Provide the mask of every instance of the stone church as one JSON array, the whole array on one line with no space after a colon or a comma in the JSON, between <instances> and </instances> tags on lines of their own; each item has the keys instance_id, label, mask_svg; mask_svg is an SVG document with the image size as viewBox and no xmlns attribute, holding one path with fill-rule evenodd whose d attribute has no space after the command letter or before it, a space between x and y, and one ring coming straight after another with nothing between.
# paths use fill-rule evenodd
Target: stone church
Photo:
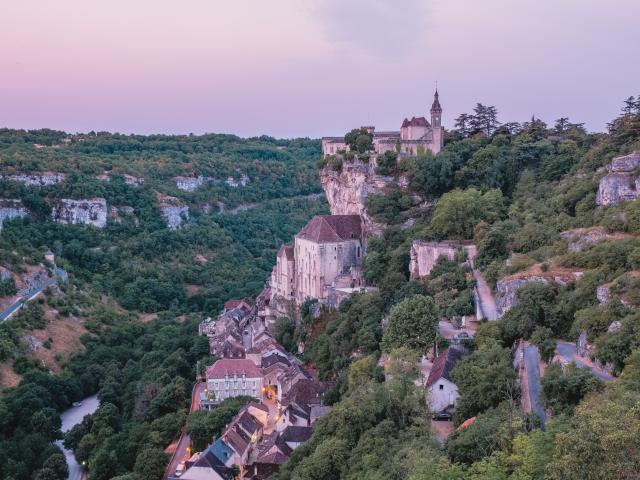
<instances>
[{"instance_id":1,"label":"stone church","mask_svg":"<svg viewBox=\"0 0 640 480\"><path fill-rule=\"evenodd\" d=\"M295 237L293 246L283 245L278 252L275 266L272 272L270 284L272 307L279 303L292 302L299 306L307 299L317 299L320 303L335 306L341 294L349 294L364 286L361 270L365 247L365 240L362 227L362 218L358 215L324 215L314 217Z\"/></svg>"},{"instance_id":2,"label":"stone church","mask_svg":"<svg viewBox=\"0 0 640 480\"><path fill-rule=\"evenodd\" d=\"M435 154L441 150L443 145L444 130L441 123L442 117L442 108L440 104L438 91L436 89L430 112L431 123L424 117L404 118L399 131L375 131L375 127L369 126L363 127L373 138L373 146L374 154L383 154L387 151L396 151L401 156L417 155L428 150ZM336 154L349 150L343 137L322 137L322 147L324 156Z\"/></svg>"}]
</instances>

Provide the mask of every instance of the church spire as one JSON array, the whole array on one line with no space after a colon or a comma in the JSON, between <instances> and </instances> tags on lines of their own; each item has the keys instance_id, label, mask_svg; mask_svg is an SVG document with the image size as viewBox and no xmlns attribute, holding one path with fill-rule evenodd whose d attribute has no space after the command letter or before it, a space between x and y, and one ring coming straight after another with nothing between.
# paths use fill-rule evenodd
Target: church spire
<instances>
[{"instance_id":1,"label":"church spire","mask_svg":"<svg viewBox=\"0 0 640 480\"><path fill-rule=\"evenodd\" d=\"M439 101L439 96L438 91L436 86L433 103L430 111L431 115L431 124L432 128L441 128L441 120L442 108Z\"/></svg>"}]
</instances>

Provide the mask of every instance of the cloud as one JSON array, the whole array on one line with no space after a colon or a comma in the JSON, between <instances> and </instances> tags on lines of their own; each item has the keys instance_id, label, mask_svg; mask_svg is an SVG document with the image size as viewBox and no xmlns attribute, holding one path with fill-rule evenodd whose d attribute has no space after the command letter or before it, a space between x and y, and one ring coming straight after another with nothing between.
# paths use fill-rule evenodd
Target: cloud
<instances>
[{"instance_id":1,"label":"cloud","mask_svg":"<svg viewBox=\"0 0 640 480\"><path fill-rule=\"evenodd\" d=\"M428 9L425 0L405 0L401 1L379 0L314 0L311 9L311 15L320 23L330 42L348 48L354 48L370 54L387 57L392 56L406 56L414 53L425 46L426 30Z\"/></svg>"}]
</instances>

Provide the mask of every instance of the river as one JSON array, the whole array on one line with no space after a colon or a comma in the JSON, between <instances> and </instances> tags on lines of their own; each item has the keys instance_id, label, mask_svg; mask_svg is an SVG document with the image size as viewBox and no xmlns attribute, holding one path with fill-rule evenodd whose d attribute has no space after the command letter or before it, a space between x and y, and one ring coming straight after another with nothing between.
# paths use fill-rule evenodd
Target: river
<instances>
[{"instance_id":1,"label":"river","mask_svg":"<svg viewBox=\"0 0 640 480\"><path fill-rule=\"evenodd\" d=\"M82 422L84 416L94 413L99 406L99 401L96 395L83 399L81 405L72 407L65 411L61 415L62 425L61 429L63 433L68 431L76 425ZM61 440L55 443L62 449L67 461L69 472L68 480L81 480L82 476L82 470L75 457L72 451L65 449Z\"/></svg>"}]
</instances>

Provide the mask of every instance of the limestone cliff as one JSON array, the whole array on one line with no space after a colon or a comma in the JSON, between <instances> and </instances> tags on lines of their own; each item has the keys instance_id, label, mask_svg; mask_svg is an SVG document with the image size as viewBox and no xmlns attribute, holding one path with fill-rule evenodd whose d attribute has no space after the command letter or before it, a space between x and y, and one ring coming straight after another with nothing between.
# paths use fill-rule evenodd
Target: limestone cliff
<instances>
[{"instance_id":1,"label":"limestone cliff","mask_svg":"<svg viewBox=\"0 0 640 480\"><path fill-rule=\"evenodd\" d=\"M611 163L607 168L609 173L604 177L600 181L599 187L596 198L597 205L604 206L614 204L623 201L634 200L640 197L640 176L636 171L640 165L640 150L628 155L614 158Z\"/></svg>"},{"instance_id":2,"label":"limestone cliff","mask_svg":"<svg viewBox=\"0 0 640 480\"><path fill-rule=\"evenodd\" d=\"M3 222L10 219L22 217L26 216L28 213L24 207L20 199L0 199L0 231L2 228Z\"/></svg>"},{"instance_id":3,"label":"limestone cliff","mask_svg":"<svg viewBox=\"0 0 640 480\"><path fill-rule=\"evenodd\" d=\"M350 215L357 214L362 216L366 233L370 235L379 235L385 226L374 221L366 210L365 203L368 195L381 193L393 181L388 177L384 177L375 173L375 162L367 163L357 160L352 162L344 161L341 171L336 171L328 166L320 170L320 178L332 215Z\"/></svg>"},{"instance_id":4,"label":"limestone cliff","mask_svg":"<svg viewBox=\"0 0 640 480\"><path fill-rule=\"evenodd\" d=\"M59 183L65 181L66 175L61 173L45 172L33 172L31 173L0 174L0 179L15 182L22 183L27 186L47 186Z\"/></svg>"},{"instance_id":5,"label":"limestone cliff","mask_svg":"<svg viewBox=\"0 0 640 480\"><path fill-rule=\"evenodd\" d=\"M78 200L72 199L61 199L54 207L52 211L52 217L57 223L64 224L79 224L90 225L103 229L106 225L108 211L107 206L107 201L103 198L93 198L91 199L82 199Z\"/></svg>"},{"instance_id":6,"label":"limestone cliff","mask_svg":"<svg viewBox=\"0 0 640 480\"><path fill-rule=\"evenodd\" d=\"M188 220L189 216L189 211L188 207L180 202L180 200L174 197L162 195L157 193L159 207L169 229L175 229L179 228L184 220Z\"/></svg>"}]
</instances>

